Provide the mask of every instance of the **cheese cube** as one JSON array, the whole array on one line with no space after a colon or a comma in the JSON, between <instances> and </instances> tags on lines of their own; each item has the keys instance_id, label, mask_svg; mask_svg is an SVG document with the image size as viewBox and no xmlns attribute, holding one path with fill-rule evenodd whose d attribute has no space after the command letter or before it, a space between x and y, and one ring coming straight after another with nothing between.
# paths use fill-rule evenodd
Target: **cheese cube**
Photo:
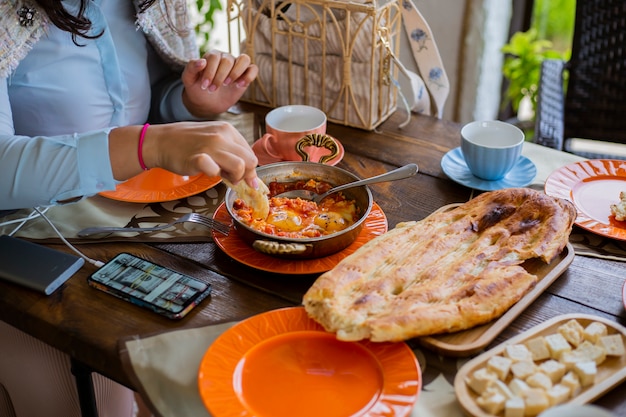
<instances>
[{"instance_id":1,"label":"cheese cube","mask_svg":"<svg viewBox=\"0 0 626 417\"><path fill-rule=\"evenodd\" d=\"M606 352L604 348L598 345L594 345L590 342L585 340L579 347L572 351L563 353L560 361L565 365L567 369L572 369L575 364L581 362L594 361L598 365L602 363L606 358Z\"/></svg>"},{"instance_id":2,"label":"cheese cube","mask_svg":"<svg viewBox=\"0 0 626 417\"><path fill-rule=\"evenodd\" d=\"M606 357L606 352L605 348L599 345L595 345L588 341L584 341L575 349L582 357L587 358L594 361L598 366L605 361Z\"/></svg>"},{"instance_id":3,"label":"cheese cube","mask_svg":"<svg viewBox=\"0 0 626 417\"><path fill-rule=\"evenodd\" d=\"M561 384L556 384L546 392L550 403L550 406L554 406L565 402L569 399L571 392L570 388L568 386Z\"/></svg>"},{"instance_id":4,"label":"cheese cube","mask_svg":"<svg viewBox=\"0 0 626 417\"><path fill-rule=\"evenodd\" d=\"M511 365L511 371L514 377L524 380L529 376L533 374L536 370L536 366L534 362L530 361L519 361L521 362L516 362Z\"/></svg>"},{"instance_id":5,"label":"cheese cube","mask_svg":"<svg viewBox=\"0 0 626 417\"><path fill-rule=\"evenodd\" d=\"M597 373L597 369L595 361L587 361L585 362L578 362L575 364L573 369L579 378L582 387L586 387L591 385L595 382L595 378Z\"/></svg>"},{"instance_id":6,"label":"cheese cube","mask_svg":"<svg viewBox=\"0 0 626 417\"><path fill-rule=\"evenodd\" d=\"M509 373L512 362L512 360L499 355L495 355L490 358L487 362L487 369L497 374L500 380L505 381Z\"/></svg>"},{"instance_id":7,"label":"cheese cube","mask_svg":"<svg viewBox=\"0 0 626 417\"><path fill-rule=\"evenodd\" d=\"M598 345L601 346L605 349L606 355L613 356L621 356L625 354L625 350L623 340L621 334L614 334L612 335L600 336Z\"/></svg>"},{"instance_id":8,"label":"cheese cube","mask_svg":"<svg viewBox=\"0 0 626 417\"><path fill-rule=\"evenodd\" d=\"M552 381L549 376L541 372L537 372L526 379L526 383L532 388L539 388L545 391L549 390L553 385Z\"/></svg>"},{"instance_id":9,"label":"cheese cube","mask_svg":"<svg viewBox=\"0 0 626 417\"><path fill-rule=\"evenodd\" d=\"M493 384L488 387L489 392L490 391L496 391L502 394L507 400L514 397L515 396L514 394L504 382L499 380L496 380Z\"/></svg>"},{"instance_id":10,"label":"cheese cube","mask_svg":"<svg viewBox=\"0 0 626 417\"><path fill-rule=\"evenodd\" d=\"M506 399L501 393L494 391L485 391L481 396L476 399L476 403L484 410L489 414L496 415L503 411L506 403Z\"/></svg>"},{"instance_id":11,"label":"cheese cube","mask_svg":"<svg viewBox=\"0 0 626 417\"><path fill-rule=\"evenodd\" d=\"M566 370L566 366L563 364L553 359L550 359L539 365L539 370L543 373L550 377L553 384L557 384L565 374Z\"/></svg>"},{"instance_id":12,"label":"cheese cube","mask_svg":"<svg viewBox=\"0 0 626 417\"><path fill-rule=\"evenodd\" d=\"M523 397L525 405L525 416L536 416L550 406L549 400L546 393L541 389L536 388L528 390L524 393Z\"/></svg>"},{"instance_id":13,"label":"cheese cube","mask_svg":"<svg viewBox=\"0 0 626 417\"><path fill-rule=\"evenodd\" d=\"M561 333L550 334L544 337L547 345L550 352L550 357L558 360L564 352L568 352L572 350L572 347Z\"/></svg>"},{"instance_id":14,"label":"cheese cube","mask_svg":"<svg viewBox=\"0 0 626 417\"><path fill-rule=\"evenodd\" d=\"M509 383L508 387L513 394L521 397L524 391L525 391L531 388L530 387L524 380L517 378L513 378Z\"/></svg>"},{"instance_id":15,"label":"cheese cube","mask_svg":"<svg viewBox=\"0 0 626 417\"><path fill-rule=\"evenodd\" d=\"M514 362L524 361L528 361L532 360L532 355L526 345L520 344L513 345L507 345L504 351L504 356L509 358Z\"/></svg>"},{"instance_id":16,"label":"cheese cube","mask_svg":"<svg viewBox=\"0 0 626 417\"><path fill-rule=\"evenodd\" d=\"M578 362L585 361L585 358L582 357L579 352L565 352L560 359L560 363L561 363L565 366L568 371L573 369L574 365Z\"/></svg>"},{"instance_id":17,"label":"cheese cube","mask_svg":"<svg viewBox=\"0 0 626 417\"><path fill-rule=\"evenodd\" d=\"M478 394L485 392L489 385L495 382L498 378L497 374L488 370L487 368L480 368L473 373L470 377L466 379L466 383L472 390Z\"/></svg>"},{"instance_id":18,"label":"cheese cube","mask_svg":"<svg viewBox=\"0 0 626 417\"><path fill-rule=\"evenodd\" d=\"M577 320L573 319L558 327L558 331L569 343L575 347L579 346L583 339L583 335L584 329L580 323Z\"/></svg>"},{"instance_id":19,"label":"cheese cube","mask_svg":"<svg viewBox=\"0 0 626 417\"><path fill-rule=\"evenodd\" d=\"M580 379L574 371L570 371L563 377L560 383L566 386L570 389L571 396L577 395L581 387L580 383Z\"/></svg>"},{"instance_id":20,"label":"cheese cube","mask_svg":"<svg viewBox=\"0 0 626 417\"><path fill-rule=\"evenodd\" d=\"M584 329L583 334L584 339L596 344L601 336L607 335L607 328L605 324L598 322L592 322Z\"/></svg>"},{"instance_id":21,"label":"cheese cube","mask_svg":"<svg viewBox=\"0 0 626 417\"><path fill-rule=\"evenodd\" d=\"M533 360L540 361L545 359L550 358L550 352L547 344L543 336L539 336L526 342L528 348L531 353Z\"/></svg>"},{"instance_id":22,"label":"cheese cube","mask_svg":"<svg viewBox=\"0 0 626 417\"><path fill-rule=\"evenodd\" d=\"M506 401L505 406L504 417L524 417L525 407L524 400L519 397L514 397Z\"/></svg>"}]
</instances>

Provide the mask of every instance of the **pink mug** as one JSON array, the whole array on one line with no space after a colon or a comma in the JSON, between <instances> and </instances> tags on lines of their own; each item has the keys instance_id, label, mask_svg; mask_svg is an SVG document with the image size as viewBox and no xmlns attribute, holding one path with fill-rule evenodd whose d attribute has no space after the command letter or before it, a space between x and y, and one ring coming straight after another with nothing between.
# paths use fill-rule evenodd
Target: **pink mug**
<instances>
[{"instance_id":1,"label":"pink mug","mask_svg":"<svg viewBox=\"0 0 626 417\"><path fill-rule=\"evenodd\" d=\"M298 141L307 135L314 134L326 134L327 118L324 112L314 107L305 105L288 105L276 108L268 113L265 119L266 129L266 133L261 139L263 145L267 154L278 160L293 161L303 160L298 153L296 147Z\"/></svg>"}]
</instances>

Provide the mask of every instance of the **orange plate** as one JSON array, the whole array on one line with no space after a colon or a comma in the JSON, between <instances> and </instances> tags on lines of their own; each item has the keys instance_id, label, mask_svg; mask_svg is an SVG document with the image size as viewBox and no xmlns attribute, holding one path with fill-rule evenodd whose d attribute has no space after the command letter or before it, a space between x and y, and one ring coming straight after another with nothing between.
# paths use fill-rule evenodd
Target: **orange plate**
<instances>
[{"instance_id":1,"label":"orange plate","mask_svg":"<svg viewBox=\"0 0 626 417\"><path fill-rule=\"evenodd\" d=\"M363 229L360 234L350 246L339 252L325 257L313 259L285 259L264 254L255 250L241 239L234 228L233 222L223 202L215 212L213 218L232 227L228 237L213 231L213 237L215 242L227 255L240 262L251 267L269 272L289 274L312 274L324 272L333 268L339 261L355 251L364 244L375 237L384 234L388 229L387 219L381 208L374 202L369 215L365 220Z\"/></svg>"},{"instance_id":2,"label":"orange plate","mask_svg":"<svg viewBox=\"0 0 626 417\"><path fill-rule=\"evenodd\" d=\"M576 223L579 227L603 236L620 240L626 240L626 223L615 220L610 211L610 204L619 202L620 191L626 191L626 161L601 159L603 160L589 160L567 165L553 172L547 179L545 185L546 194L570 200L575 204L578 212Z\"/></svg>"},{"instance_id":3,"label":"orange plate","mask_svg":"<svg viewBox=\"0 0 626 417\"><path fill-rule=\"evenodd\" d=\"M169 201L176 200L194 195L209 189L221 182L221 177L209 177L203 174L199 174L194 176L180 176L159 168L153 168L138 175L120 184L118 184L115 191L107 191L99 194L103 196L117 201L148 203Z\"/></svg>"},{"instance_id":4,"label":"orange plate","mask_svg":"<svg viewBox=\"0 0 626 417\"><path fill-rule=\"evenodd\" d=\"M421 370L413 353L405 343L342 342L336 339L334 334L326 332L318 323L308 317L303 306L270 311L250 318L237 324L222 334L207 350L200 364L198 377L200 397L213 417L250 417L254 416L283 417L334 417L357 416L370 417L379 416L396 417L407 416L411 413L421 388Z\"/></svg>"}]
</instances>

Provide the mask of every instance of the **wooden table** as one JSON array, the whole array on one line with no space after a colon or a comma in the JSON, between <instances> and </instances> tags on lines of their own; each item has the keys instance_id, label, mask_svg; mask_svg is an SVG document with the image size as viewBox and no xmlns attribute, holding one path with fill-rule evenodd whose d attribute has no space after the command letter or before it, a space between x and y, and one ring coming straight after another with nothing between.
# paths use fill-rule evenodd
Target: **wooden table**
<instances>
[{"instance_id":1,"label":"wooden table","mask_svg":"<svg viewBox=\"0 0 626 417\"><path fill-rule=\"evenodd\" d=\"M60 289L48 297L9 283L0 282L0 319L69 354L78 362L133 389L132 379L123 368L118 352L118 341L137 335L145 336L178 329L199 327L224 321L237 320L272 309L300 304L301 297L317 276L311 275L290 276L259 271L238 263L225 254L213 242L167 244L109 243L81 245L81 249L92 258L107 260L124 250L212 282L213 296L182 321L172 321L90 288L85 278L96 269L90 265L86 266ZM469 200L473 191L448 179L440 167L441 158L449 150L459 145L460 125L424 116L413 116L410 124L403 129L397 127L406 115L399 111L373 132L330 124L327 132L340 140L345 149L345 156L338 166L366 178L411 162L418 163L420 170L416 178L370 186L375 199L386 215L391 229L400 221L420 220L441 206ZM626 263L576 256L568 270L495 340L496 344L550 318L563 313L590 313L626 324L626 316L620 293L626 276ZM612 410L617 415L626 415L626 400L623 395L625 383L598 399L597 403ZM254 111L261 122L267 109L242 104L243 111ZM66 250L62 244L57 249Z\"/></svg>"}]
</instances>

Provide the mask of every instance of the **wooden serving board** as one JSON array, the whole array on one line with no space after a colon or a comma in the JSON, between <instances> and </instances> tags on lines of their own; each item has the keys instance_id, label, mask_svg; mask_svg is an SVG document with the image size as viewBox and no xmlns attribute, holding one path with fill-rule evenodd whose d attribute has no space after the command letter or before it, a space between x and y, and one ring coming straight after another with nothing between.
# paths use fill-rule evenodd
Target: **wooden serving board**
<instances>
[{"instance_id":1,"label":"wooden serving board","mask_svg":"<svg viewBox=\"0 0 626 417\"><path fill-rule=\"evenodd\" d=\"M536 275L539 279L535 287L499 318L486 324L462 331L419 338L420 344L443 355L459 357L471 356L483 350L543 292L566 270L573 260L575 255L573 247L568 243L560 255L549 264L537 259L529 259L521 265L530 273ZM435 212L448 211L460 204L451 204L441 208Z\"/></svg>"},{"instance_id":2,"label":"wooden serving board","mask_svg":"<svg viewBox=\"0 0 626 417\"><path fill-rule=\"evenodd\" d=\"M468 387L466 380L473 372L485 366L488 360L495 355L502 354L507 345L518 344L539 336L557 333L558 327L572 319L576 319L584 328L593 321L601 322L607 326L608 334L621 334L624 342L626 338L626 328L614 322L599 316L580 314L568 314L558 316L532 328L478 356L465 364L458 372L455 378L454 387L457 398L465 414L472 417L494 417L485 411L475 402L478 395ZM619 357L607 356L606 360L598 366L595 384L583 389L575 396L568 401L569 404L583 404L591 402L603 395L608 391L626 379L626 354Z\"/></svg>"}]
</instances>

